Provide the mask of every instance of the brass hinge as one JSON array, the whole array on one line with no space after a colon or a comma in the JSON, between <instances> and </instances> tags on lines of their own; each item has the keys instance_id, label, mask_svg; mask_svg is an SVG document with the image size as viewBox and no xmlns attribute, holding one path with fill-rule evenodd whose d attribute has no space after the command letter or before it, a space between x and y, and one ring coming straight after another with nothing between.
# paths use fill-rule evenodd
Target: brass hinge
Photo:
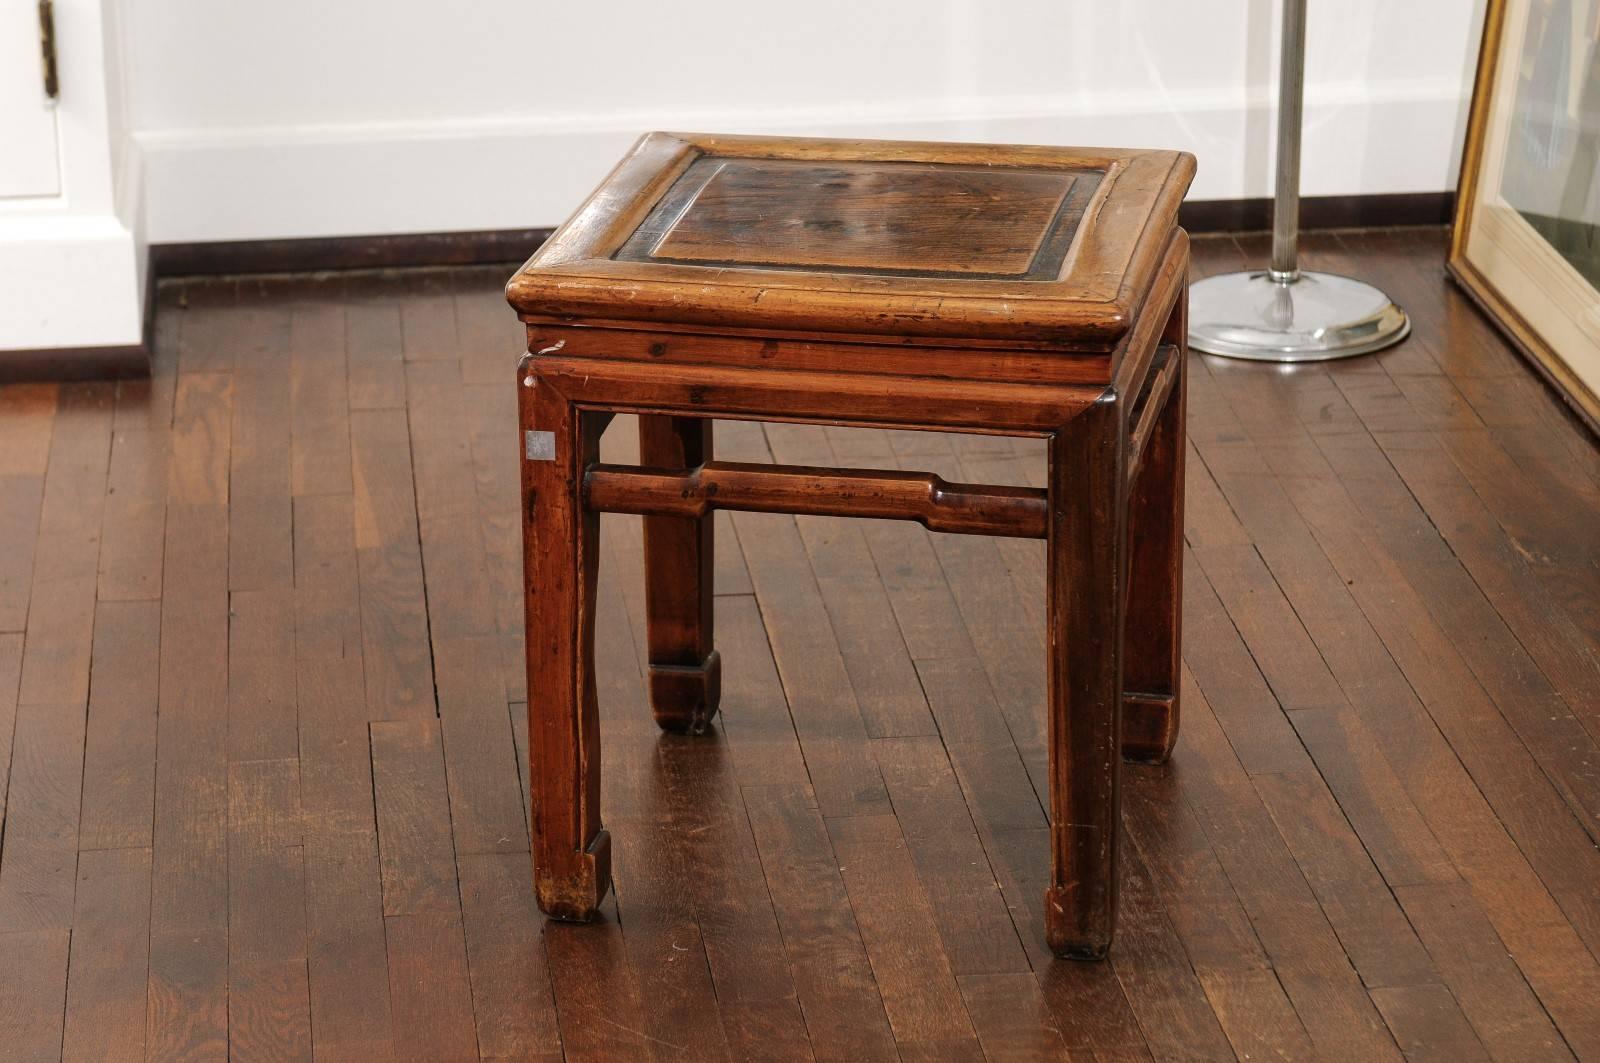
<instances>
[{"instance_id":1,"label":"brass hinge","mask_svg":"<svg viewBox=\"0 0 1600 1063\"><path fill-rule=\"evenodd\" d=\"M58 70L52 0L39 0L38 7L42 56L44 90L47 97L53 100L57 99L59 94Z\"/></svg>"}]
</instances>

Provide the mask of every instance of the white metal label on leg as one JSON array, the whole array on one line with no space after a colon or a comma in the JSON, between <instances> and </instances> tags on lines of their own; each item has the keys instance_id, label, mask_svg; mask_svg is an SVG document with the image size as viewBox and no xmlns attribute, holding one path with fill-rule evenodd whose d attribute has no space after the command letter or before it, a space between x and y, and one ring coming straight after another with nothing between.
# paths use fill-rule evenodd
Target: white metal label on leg
<instances>
[{"instance_id":1,"label":"white metal label on leg","mask_svg":"<svg viewBox=\"0 0 1600 1063\"><path fill-rule=\"evenodd\" d=\"M530 460L550 461L556 458L555 437L554 432L527 430L525 434L525 459Z\"/></svg>"}]
</instances>

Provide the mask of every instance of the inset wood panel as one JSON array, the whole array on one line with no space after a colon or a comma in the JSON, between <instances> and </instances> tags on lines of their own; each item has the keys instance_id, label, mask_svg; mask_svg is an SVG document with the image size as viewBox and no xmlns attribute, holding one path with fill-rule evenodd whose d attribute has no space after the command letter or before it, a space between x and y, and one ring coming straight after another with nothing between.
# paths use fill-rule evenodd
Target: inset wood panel
<instances>
[{"instance_id":1,"label":"inset wood panel","mask_svg":"<svg viewBox=\"0 0 1600 1063\"><path fill-rule=\"evenodd\" d=\"M953 166L902 162L848 164L706 157L691 164L615 257L625 260L907 276L1054 279L1099 177L1098 173Z\"/></svg>"}]
</instances>

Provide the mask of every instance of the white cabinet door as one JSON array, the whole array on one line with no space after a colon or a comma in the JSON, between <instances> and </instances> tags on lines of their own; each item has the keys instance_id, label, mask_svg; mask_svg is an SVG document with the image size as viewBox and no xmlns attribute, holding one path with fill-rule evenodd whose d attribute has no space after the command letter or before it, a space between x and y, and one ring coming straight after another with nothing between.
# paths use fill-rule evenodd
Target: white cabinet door
<instances>
[{"instance_id":1,"label":"white cabinet door","mask_svg":"<svg viewBox=\"0 0 1600 1063\"><path fill-rule=\"evenodd\" d=\"M55 196L60 192L56 110L45 94L37 1L33 0L0 0L0 197Z\"/></svg>"}]
</instances>

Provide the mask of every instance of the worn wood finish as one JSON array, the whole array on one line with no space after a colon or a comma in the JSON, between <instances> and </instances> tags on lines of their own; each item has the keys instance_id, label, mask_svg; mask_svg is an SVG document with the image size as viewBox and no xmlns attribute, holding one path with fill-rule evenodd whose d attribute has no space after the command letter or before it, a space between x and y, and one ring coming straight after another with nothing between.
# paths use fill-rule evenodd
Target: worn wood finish
<instances>
[{"instance_id":1,"label":"worn wood finish","mask_svg":"<svg viewBox=\"0 0 1600 1063\"><path fill-rule=\"evenodd\" d=\"M523 401L524 463L551 470L529 475L528 541L579 533L598 511L644 514L647 662L656 721L668 730L700 734L716 709L721 665L711 640L712 521L715 510L916 520L932 530L1048 539L1050 885L1045 889L1046 940L1059 955L1099 959L1110 945L1115 909L1122 714L1138 719L1130 755L1159 760L1175 735L1178 555L1182 510L1174 439L1182 434L1183 297L1189 246L1174 217L1194 161L1180 154L655 135L645 137L578 215L509 282L508 297L528 325L529 352L517 372L524 392L560 395L567 407ZM709 426L714 417L1039 435L1050 441L1049 490L951 483L934 474L713 462ZM580 744L565 760L548 752L536 762L536 864L589 844L599 751L559 669L570 668L580 688L593 669L588 641L562 660L548 640L588 636L531 606L529 732ZM575 463L568 426L579 410L639 413L641 469L579 463L583 482L571 524L540 512L539 486ZM1146 448L1151 458L1138 478L1142 576L1153 601L1140 609L1140 633L1143 685L1124 705L1122 633L1127 609L1128 495ZM528 597L556 598L593 581L588 569L565 572L550 545L529 553ZM944 374L902 373L906 359L861 357L868 334L899 343L937 340ZM589 877L558 898L540 878L541 908L559 918L590 918L605 884ZM1029 343L1005 376L991 377L996 340ZM781 343L800 343L805 367L771 365ZM634 330L638 337L621 352L599 350L598 339ZM1067 375L1016 373L1030 364L1076 366ZM695 358L704 346L724 351L720 361Z\"/></svg>"},{"instance_id":2,"label":"worn wood finish","mask_svg":"<svg viewBox=\"0 0 1600 1063\"><path fill-rule=\"evenodd\" d=\"M715 526L708 509L697 512L653 512L643 523L645 566L650 700L657 723L665 729L694 734L702 733L717 710L720 693L720 659L713 645L713 578ZM641 462L657 469L701 470L712 458L712 421L699 418L643 416L639 426ZM594 504L593 466L584 470L583 497L587 507L603 512L607 507Z\"/></svg>"},{"instance_id":3,"label":"worn wood finish","mask_svg":"<svg viewBox=\"0 0 1600 1063\"><path fill-rule=\"evenodd\" d=\"M684 171L614 257L625 260L736 268L753 266L788 271L919 277L1054 280L1100 178L1098 171L1048 171L901 162L860 163L726 158L702 155Z\"/></svg>"},{"instance_id":4,"label":"worn wood finish","mask_svg":"<svg viewBox=\"0 0 1600 1063\"><path fill-rule=\"evenodd\" d=\"M642 138L602 186L508 284L508 296L520 314L576 321L627 321L637 325L739 325L767 338L810 333L873 335L932 342L979 338L1055 350L1111 350L1128 329L1152 282L1175 224L1175 212L1194 172L1194 158L1183 153L655 133ZM1059 269L1039 278L957 279L946 276L965 270L975 214L964 204L954 214L967 224L944 224L923 213L907 232L878 227L874 213L881 198L851 195L848 219L819 217L820 223L841 222L824 240L835 260L850 246L847 266L879 261L885 273L832 272L820 258L787 270L773 269L770 255L754 266L705 267L630 255L626 245L684 174L704 159L737 160L747 169L835 168L858 176L838 181L848 195L890 166L925 175L929 167L991 169L1013 175L986 179L1038 187L1007 188L1014 208L1048 199L1068 174L1097 185ZM812 203L806 183L795 179L750 189L774 216L805 219L814 208L786 202L793 193ZM695 242L732 251L728 232L738 221L718 214L715 196L705 223L695 222L696 201L676 224L701 233ZM1036 213L1031 240L1043 250L1060 209ZM1006 222L982 221L978 241L996 225L1013 234L1027 211L1012 210ZM990 264L1015 264L1021 256L1002 239ZM951 176L914 177L940 188L949 207Z\"/></svg>"},{"instance_id":5,"label":"worn wood finish","mask_svg":"<svg viewBox=\"0 0 1600 1063\"><path fill-rule=\"evenodd\" d=\"M1125 495L1126 433L1123 407L1110 395L1058 432L1049 445L1050 534L1047 549L1046 591L1048 606L1048 730L1052 875L1045 897L1046 935L1053 950L1075 958L1101 958L1110 946L1116 911L1121 722L1123 691L1122 633L1127 562Z\"/></svg>"},{"instance_id":6,"label":"worn wood finish","mask_svg":"<svg viewBox=\"0 0 1600 1063\"><path fill-rule=\"evenodd\" d=\"M1041 538L1046 537L1048 504L1044 493L1034 489L952 484L935 475L894 471L855 471L712 461L677 471L596 464L584 473L585 504L598 511L701 518L717 510L870 517L913 520L934 531ZM645 522L647 551L652 524ZM641 449L645 448L645 427L641 426Z\"/></svg>"},{"instance_id":7,"label":"worn wood finish","mask_svg":"<svg viewBox=\"0 0 1600 1063\"><path fill-rule=\"evenodd\" d=\"M553 434L555 461L523 461L524 552L528 678L530 697L530 759L534 876L539 905L547 914L574 919L592 918L610 886L610 837L600 826L600 739L593 657L599 542L598 513L581 506L581 471L597 456L602 419L577 409L553 384L543 380L519 387L521 421Z\"/></svg>"},{"instance_id":8,"label":"worn wood finish","mask_svg":"<svg viewBox=\"0 0 1600 1063\"><path fill-rule=\"evenodd\" d=\"M1143 410L1135 406L1128 510L1129 562L1123 687L1124 691L1121 748L1126 759L1150 763L1163 762L1172 752L1179 728L1184 525L1185 441L1188 372L1181 348L1186 335L1188 294L1184 293L1163 337L1170 355L1156 373Z\"/></svg>"},{"instance_id":9,"label":"worn wood finish","mask_svg":"<svg viewBox=\"0 0 1600 1063\"><path fill-rule=\"evenodd\" d=\"M1189 356L1181 741L1164 767L1125 765L1122 928L1106 964L1054 962L1041 933L1048 860L1042 541L927 533L915 523L718 513L717 635L726 670L722 712L702 739L659 735L649 717L640 518L603 515L595 648L617 889L596 925L547 924L535 910L523 837L500 840L479 796L508 787L522 816L526 694L458 680L496 670L428 629L464 623L463 559L482 549L505 602L486 617L523 673L515 391L504 382L524 337L500 300L508 267L454 270L412 337L458 330L466 438L443 434L435 389L450 373L407 379L398 310L413 282L403 274L267 281L247 315L228 281L161 285L155 374L100 404L80 385L0 388L0 730L0 773L12 808L42 800L0 852L24 876L66 861L65 927L0 930L0 1056L87 1059L278 1054L297 1045L261 1035L306 1030L286 944L263 942L254 906L290 913L303 900L312 1055L327 1059L680 1057L867 1060L970 1051L969 1028L989 1058L1600 1058L1597 866L1574 748L1596 733L1593 527L1600 523L1600 451L1443 274L1444 230L1305 235L1308 268L1358 270L1396 292L1417 319L1413 339L1374 358L1293 373ZM352 453L321 452L323 493L293 498L293 708L230 698L226 547L233 368L178 372L178 348L203 367L232 350L246 367L265 312L312 304L344 308L347 339L305 348L306 372L349 381L348 405L290 391L291 438L349 420ZM1045 487L1041 439L721 423L717 454L729 461L932 471L951 481ZM84 735L41 743L40 717L16 704L24 655L74 656L90 653ZM212 730L229 710L245 735L297 724L300 784L228 788L229 779L287 771L283 759L230 771ZM103 496L91 632L28 606L91 568L83 509L96 482ZM1242 268L1265 250L1217 237L1195 241L1197 272ZM602 460L632 464L636 422L623 416L604 435ZM1133 690L1138 536L1132 514L1126 674ZM77 812L76 845L27 826ZM430 563L421 565L418 504L429 495ZM385 877L405 887L405 914L385 914ZM397 740L421 717L435 721L428 742ZM48 479L66 506L39 524ZM477 489L439 497L445 478Z\"/></svg>"}]
</instances>

